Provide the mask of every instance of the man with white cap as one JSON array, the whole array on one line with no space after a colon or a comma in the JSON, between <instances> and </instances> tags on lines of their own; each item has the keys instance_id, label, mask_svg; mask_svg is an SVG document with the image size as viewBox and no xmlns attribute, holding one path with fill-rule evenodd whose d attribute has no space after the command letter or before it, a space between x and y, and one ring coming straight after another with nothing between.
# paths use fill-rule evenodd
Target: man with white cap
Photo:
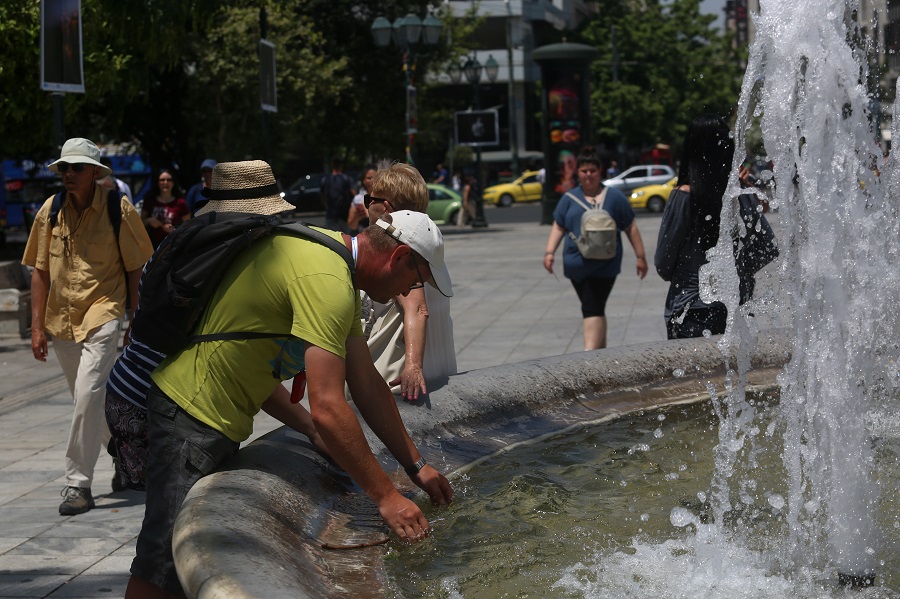
<instances>
[{"instance_id":1,"label":"man with white cap","mask_svg":"<svg viewBox=\"0 0 900 599\"><path fill-rule=\"evenodd\" d=\"M49 165L49 169L60 174L66 191L55 215L53 196L47 200L37 214L27 242L22 263L33 268L31 286L32 312L32 351L37 360L46 361L48 350L47 333L52 336L54 349L74 398L74 411L66 453L66 485L59 511L62 516L82 513L94 507L91 487L96 460L110 438L104 415L106 379L115 360L127 298L131 296L130 310L135 308L140 274L153 249L140 217L125 195L117 193L108 194L96 181L111 174L110 169L99 162L101 152L93 142L81 137L65 141L60 159ZM109 200L118 201L121 214L118 224L112 222L113 212L106 208Z\"/></svg>"},{"instance_id":2,"label":"man with white cap","mask_svg":"<svg viewBox=\"0 0 900 599\"><path fill-rule=\"evenodd\" d=\"M287 235L273 235L257 242L231 262L193 334L206 335L234 331L266 333L285 332L281 337L195 343L165 359L152 375L153 385L147 395L150 449L146 477L147 496L145 516L125 598L179 596L183 593L175 570L171 544L175 519L186 494L199 479L215 470L252 432L252 419L261 408L285 423L297 414L289 397L272 393L276 386L305 369L312 422L331 456L373 499L386 523L401 540L417 543L431 533L421 508L401 494L377 461L344 394L345 380L361 415L418 486L425 490L435 504L449 504L453 492L446 478L426 463L405 429L390 390L373 365L359 319L360 301L348 263L337 252L313 240ZM346 246L355 260L355 282L379 302L430 284L448 296L453 294L444 258L441 232L425 214L401 210L372 225L356 237L325 229L321 230ZM292 208L280 196L269 166L261 161L217 164L210 187L204 192L211 201L198 212L276 214Z\"/></svg>"}]
</instances>

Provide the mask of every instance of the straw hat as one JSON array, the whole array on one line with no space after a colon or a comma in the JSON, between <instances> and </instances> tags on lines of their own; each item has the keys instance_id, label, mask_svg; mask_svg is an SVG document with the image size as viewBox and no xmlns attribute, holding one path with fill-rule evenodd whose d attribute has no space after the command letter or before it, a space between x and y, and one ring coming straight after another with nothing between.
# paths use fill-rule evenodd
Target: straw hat
<instances>
[{"instance_id":1,"label":"straw hat","mask_svg":"<svg viewBox=\"0 0 900 599\"><path fill-rule=\"evenodd\" d=\"M112 173L111 169L99 162L101 156L99 148L90 140L83 138L71 138L66 141L63 146L61 152L61 157L47 166L52 172L59 173L57 165L62 162L70 164L82 163L100 167L100 174L98 178L106 177Z\"/></svg>"},{"instance_id":2,"label":"straw hat","mask_svg":"<svg viewBox=\"0 0 900 599\"><path fill-rule=\"evenodd\" d=\"M210 201L196 212L197 216L211 212L236 212L266 215L272 215L295 209L293 205L285 201L280 194L269 163L259 160L219 163L214 167L210 186L203 189L201 194Z\"/></svg>"}]
</instances>

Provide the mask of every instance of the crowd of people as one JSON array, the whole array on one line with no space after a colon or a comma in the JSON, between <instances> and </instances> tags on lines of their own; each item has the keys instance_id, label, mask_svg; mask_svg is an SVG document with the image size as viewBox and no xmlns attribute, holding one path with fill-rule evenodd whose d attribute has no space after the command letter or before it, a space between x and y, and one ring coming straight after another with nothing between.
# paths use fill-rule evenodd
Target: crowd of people
<instances>
[{"instance_id":1,"label":"crowd of people","mask_svg":"<svg viewBox=\"0 0 900 599\"><path fill-rule=\"evenodd\" d=\"M146 273L159 266L159 248L175 247L186 231L248 216L288 218L294 207L282 198L270 166L262 161L202 162L200 180L184 194L170 170L162 169L139 211L91 141L73 137L49 168L61 176L65 192L49 198L36 214L22 262L32 268L32 350L36 360L46 361L51 341L75 402L66 455L66 483L58 513L72 516L93 509L93 471L103 448L109 449L115 463L114 491L129 488L146 490L146 509L126 597L162 597L181 594L172 556L172 534L179 507L192 486L228 458L251 433L253 417L261 410L308 437L311 445L345 470L373 500L388 527L403 541L418 542L431 533L421 509L399 492L371 453L348 399L417 485L439 506L452 502L453 490L445 477L429 465L405 431L394 397L416 402L457 372L449 299L453 293L440 230L426 214L429 188L417 169L401 162L366 166L358 184L345 174L339 158L321 184L327 225L317 231L328 240L275 234L246 248L224 269L184 347L167 353L131 332L130 324L146 315ZM688 127L677 185L665 207L654 262L659 276L672 283L663 310L669 339L724 333L726 307L700 299L699 272L719 236L719 216L735 149L726 124L718 116L700 115ZM556 207L542 265L553 274L558 246L563 245L563 270L580 300L585 351L606 347L606 304L621 270L625 235L637 259L636 273L642 280L650 269L635 215L625 195L602 184L603 163L592 146L571 158L577 184L563 194ZM741 194L739 201L747 237L732 239L740 282L741 304L752 298L755 273L778 255L774 235L753 194ZM478 194L476 178L458 176L464 199ZM434 176L443 183L458 179L440 165ZM304 384L309 409L292 397ZM738 175L750 186L744 168Z\"/></svg>"}]
</instances>

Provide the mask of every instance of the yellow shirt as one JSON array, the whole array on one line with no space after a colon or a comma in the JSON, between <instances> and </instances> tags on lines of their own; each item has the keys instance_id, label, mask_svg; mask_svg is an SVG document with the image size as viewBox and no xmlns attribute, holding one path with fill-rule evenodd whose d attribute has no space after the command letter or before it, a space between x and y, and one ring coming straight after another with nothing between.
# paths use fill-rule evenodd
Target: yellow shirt
<instances>
[{"instance_id":1,"label":"yellow shirt","mask_svg":"<svg viewBox=\"0 0 900 599\"><path fill-rule=\"evenodd\" d=\"M67 199L57 217L57 225L51 229L49 217L53 197L49 198L37 213L26 246L22 263L49 272L50 280L44 324L46 332L60 339L81 342L96 328L123 315L127 290L125 271L140 270L153 253L153 248L139 215L125 195L121 199L122 219L117 250L115 235L107 214L107 191L96 185L93 200L79 218Z\"/></svg>"},{"instance_id":2,"label":"yellow shirt","mask_svg":"<svg viewBox=\"0 0 900 599\"><path fill-rule=\"evenodd\" d=\"M210 301L197 329L198 334L240 331L283 333L283 337L249 340L212 341L193 344L167 358L152 374L152 378L163 392L192 416L237 442L244 441L252 432L253 418L280 381L290 378L304 368L305 342L345 358L347 337L361 335L359 294L354 290L347 265L338 254L320 243L287 235L276 235L261 240L237 257L229 267ZM273 375L280 353L280 370L276 379ZM338 240L342 239L340 233L323 231Z\"/></svg>"}]
</instances>

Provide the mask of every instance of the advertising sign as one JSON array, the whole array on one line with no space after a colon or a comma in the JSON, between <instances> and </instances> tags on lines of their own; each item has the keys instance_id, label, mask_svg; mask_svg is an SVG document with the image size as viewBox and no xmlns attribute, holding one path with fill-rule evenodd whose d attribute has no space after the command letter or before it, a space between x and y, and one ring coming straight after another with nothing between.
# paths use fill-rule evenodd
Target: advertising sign
<instances>
[{"instance_id":1,"label":"advertising sign","mask_svg":"<svg viewBox=\"0 0 900 599\"><path fill-rule=\"evenodd\" d=\"M498 114L496 110L477 110L473 111L456 112L454 117L456 138L457 145L477 147L484 146L495 146L500 144Z\"/></svg>"},{"instance_id":2,"label":"advertising sign","mask_svg":"<svg viewBox=\"0 0 900 599\"><path fill-rule=\"evenodd\" d=\"M264 39L260 39L259 44L260 68L260 98L262 111L277 113L277 93L276 78L275 45Z\"/></svg>"},{"instance_id":3,"label":"advertising sign","mask_svg":"<svg viewBox=\"0 0 900 599\"><path fill-rule=\"evenodd\" d=\"M40 51L41 55L41 89L47 91L81 93L85 92L84 84L82 54L81 0L42 0L41 7Z\"/></svg>"}]
</instances>

